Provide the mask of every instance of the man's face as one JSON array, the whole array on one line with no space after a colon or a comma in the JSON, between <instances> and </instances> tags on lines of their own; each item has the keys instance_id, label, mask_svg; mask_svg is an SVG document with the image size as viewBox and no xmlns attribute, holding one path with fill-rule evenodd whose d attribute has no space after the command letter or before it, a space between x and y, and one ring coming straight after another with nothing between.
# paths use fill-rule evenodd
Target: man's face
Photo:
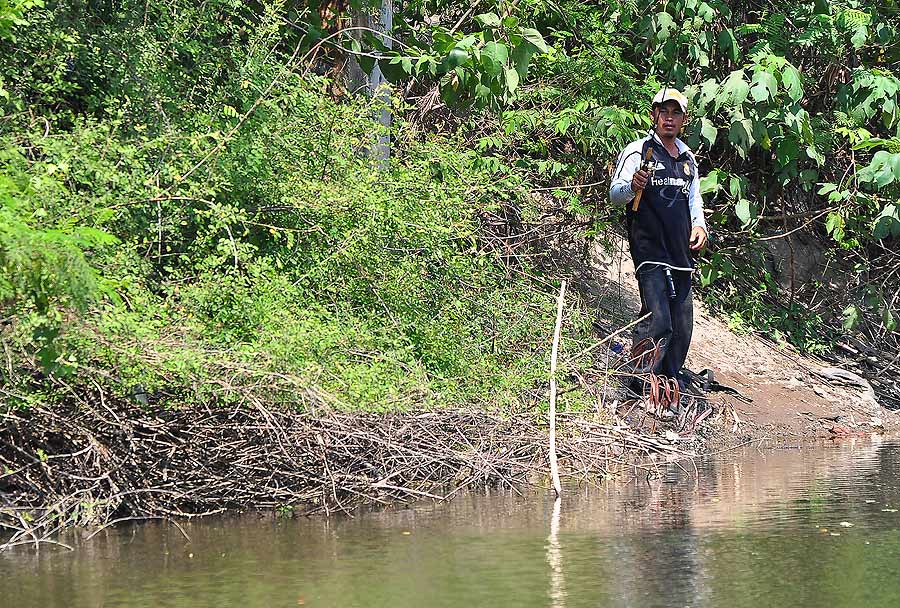
<instances>
[{"instance_id":1,"label":"man's face","mask_svg":"<svg viewBox=\"0 0 900 608\"><path fill-rule=\"evenodd\" d=\"M655 122L657 133L662 137L669 138L678 136L684 124L686 116L677 102L673 100L669 100L657 106L651 111L651 115Z\"/></svg>"}]
</instances>

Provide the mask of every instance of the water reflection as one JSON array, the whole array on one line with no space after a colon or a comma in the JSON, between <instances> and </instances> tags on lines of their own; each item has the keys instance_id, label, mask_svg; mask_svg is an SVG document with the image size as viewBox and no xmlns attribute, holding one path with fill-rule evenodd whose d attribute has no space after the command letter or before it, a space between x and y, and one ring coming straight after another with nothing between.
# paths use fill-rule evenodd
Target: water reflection
<instances>
[{"instance_id":1,"label":"water reflection","mask_svg":"<svg viewBox=\"0 0 900 608\"><path fill-rule=\"evenodd\" d=\"M284 520L270 517L225 518L184 524L190 543L174 528L158 522L104 531L85 544L80 533L63 539L77 548L74 553L44 548L39 554L27 548L0 554L0 607L165 606L342 606L567 606L900 606L900 581L896 575L900 542L900 447L895 442L851 441L812 449L729 453L685 471L673 465L652 481L567 488L560 502L543 493L522 497L514 492L491 490L463 495L448 504L417 503L349 519Z\"/></svg>"},{"instance_id":2,"label":"water reflection","mask_svg":"<svg viewBox=\"0 0 900 608\"><path fill-rule=\"evenodd\" d=\"M565 608L565 580L563 571L561 547L559 541L559 524L561 509L561 497L557 496L554 503L550 524L550 532L547 543L547 561L550 567L550 589L551 607L556 608Z\"/></svg>"}]
</instances>

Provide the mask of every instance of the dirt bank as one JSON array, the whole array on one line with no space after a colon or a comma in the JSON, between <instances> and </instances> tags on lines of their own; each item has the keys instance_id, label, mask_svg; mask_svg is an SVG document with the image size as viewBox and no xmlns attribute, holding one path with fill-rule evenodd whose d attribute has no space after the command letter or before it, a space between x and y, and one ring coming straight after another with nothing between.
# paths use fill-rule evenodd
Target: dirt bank
<instances>
[{"instance_id":1,"label":"dirt bank","mask_svg":"<svg viewBox=\"0 0 900 608\"><path fill-rule=\"evenodd\" d=\"M692 346L686 366L695 371L713 369L716 380L737 390L745 399L719 392L709 394L710 403L717 409L733 407L739 421L735 426L734 419L711 432L716 444L761 439L772 445L794 443L823 437L830 438L900 430L900 417L897 412L881 406L870 387L858 382L852 370L836 367L835 363L801 354L789 346L778 345L752 334L739 335L731 331L724 321L713 316L695 296L695 322ZM606 327L620 326L635 317L640 307L634 267L622 242L612 253L595 248L591 261L579 273L581 292L594 299Z\"/></svg>"}]
</instances>

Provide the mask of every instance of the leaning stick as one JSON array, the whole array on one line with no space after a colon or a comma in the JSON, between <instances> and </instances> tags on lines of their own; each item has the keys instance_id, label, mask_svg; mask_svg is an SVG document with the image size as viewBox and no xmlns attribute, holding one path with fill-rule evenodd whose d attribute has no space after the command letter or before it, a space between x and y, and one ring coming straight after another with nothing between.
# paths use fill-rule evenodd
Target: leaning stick
<instances>
[{"instance_id":1,"label":"leaning stick","mask_svg":"<svg viewBox=\"0 0 900 608\"><path fill-rule=\"evenodd\" d=\"M557 497L561 495L561 487L558 469L556 447L556 400L557 394L556 375L558 348L561 330L563 306L566 289L566 280L562 279L557 305L557 313L551 354L550 377L550 412L549 449L550 471Z\"/></svg>"},{"instance_id":2,"label":"leaning stick","mask_svg":"<svg viewBox=\"0 0 900 608\"><path fill-rule=\"evenodd\" d=\"M633 212L637 212L639 205L644 189L640 189L635 196L632 208ZM652 158L653 153L652 151L652 147L648 147L645 156L644 161L649 162Z\"/></svg>"},{"instance_id":3,"label":"leaning stick","mask_svg":"<svg viewBox=\"0 0 900 608\"><path fill-rule=\"evenodd\" d=\"M613 332L604 338L590 346L584 349L568 359L566 362L570 363L578 359L599 347L608 342L613 338L636 325L651 316L652 312L648 312L637 319Z\"/></svg>"}]
</instances>

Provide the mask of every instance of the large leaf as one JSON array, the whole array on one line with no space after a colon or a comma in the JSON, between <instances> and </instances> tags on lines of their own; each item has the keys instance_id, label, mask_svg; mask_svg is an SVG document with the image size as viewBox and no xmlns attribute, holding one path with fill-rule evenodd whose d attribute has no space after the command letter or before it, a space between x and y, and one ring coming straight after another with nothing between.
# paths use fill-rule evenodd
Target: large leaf
<instances>
[{"instance_id":1,"label":"large leaf","mask_svg":"<svg viewBox=\"0 0 900 608\"><path fill-rule=\"evenodd\" d=\"M756 102L762 102L766 101L770 98L774 99L777 92L777 82L773 74L763 70L755 73L752 80L752 86L750 90L750 94Z\"/></svg>"},{"instance_id":2,"label":"large leaf","mask_svg":"<svg viewBox=\"0 0 900 608\"><path fill-rule=\"evenodd\" d=\"M473 35L468 35L460 40L455 44L455 48L467 50L472 48L478 42L479 38Z\"/></svg>"},{"instance_id":3,"label":"large leaf","mask_svg":"<svg viewBox=\"0 0 900 608\"><path fill-rule=\"evenodd\" d=\"M828 215L825 223L826 231L833 236L835 241L840 242L843 240L845 231L845 222L844 217L839 213L833 212Z\"/></svg>"},{"instance_id":4,"label":"large leaf","mask_svg":"<svg viewBox=\"0 0 900 608\"><path fill-rule=\"evenodd\" d=\"M744 198L748 187L748 182L745 177L731 176L729 180L729 192L732 198L736 200Z\"/></svg>"},{"instance_id":5,"label":"large leaf","mask_svg":"<svg viewBox=\"0 0 900 608\"><path fill-rule=\"evenodd\" d=\"M797 160L799 156L799 143L792 137L786 136L781 138L776 145L776 161L782 169L783 168L792 162Z\"/></svg>"},{"instance_id":6,"label":"large leaf","mask_svg":"<svg viewBox=\"0 0 900 608\"><path fill-rule=\"evenodd\" d=\"M747 226L753 218L749 200L742 198L737 201L735 205L735 214L741 221L743 226Z\"/></svg>"},{"instance_id":7,"label":"large leaf","mask_svg":"<svg viewBox=\"0 0 900 608\"><path fill-rule=\"evenodd\" d=\"M490 28L497 28L501 26L501 20L499 16L492 12L477 15L475 18L482 26Z\"/></svg>"},{"instance_id":8,"label":"large leaf","mask_svg":"<svg viewBox=\"0 0 900 608\"><path fill-rule=\"evenodd\" d=\"M872 228L872 234L875 239L882 240L890 236L895 222L898 221L890 217L879 217L874 224Z\"/></svg>"},{"instance_id":9,"label":"large leaf","mask_svg":"<svg viewBox=\"0 0 900 608\"><path fill-rule=\"evenodd\" d=\"M510 94L514 92L518 86L520 78L518 72L514 69L508 67L504 69L504 79L507 90Z\"/></svg>"},{"instance_id":10,"label":"large leaf","mask_svg":"<svg viewBox=\"0 0 900 608\"><path fill-rule=\"evenodd\" d=\"M700 180L699 186L701 194L716 193L722 189L722 183L728 175L720 169L715 169Z\"/></svg>"},{"instance_id":11,"label":"large leaf","mask_svg":"<svg viewBox=\"0 0 900 608\"><path fill-rule=\"evenodd\" d=\"M716 137L718 132L716 128L710 120L705 117L701 119L701 135L707 142L709 147L712 147L715 143Z\"/></svg>"},{"instance_id":12,"label":"large leaf","mask_svg":"<svg viewBox=\"0 0 900 608\"><path fill-rule=\"evenodd\" d=\"M799 101L803 94L803 89L801 75L799 71L792 65L786 65L782 72L782 83L792 101Z\"/></svg>"},{"instance_id":13,"label":"large leaf","mask_svg":"<svg viewBox=\"0 0 900 608\"><path fill-rule=\"evenodd\" d=\"M749 92L749 86L744 77L744 70L734 70L722 85L723 92L730 97L732 104L739 105L745 101Z\"/></svg>"},{"instance_id":14,"label":"large leaf","mask_svg":"<svg viewBox=\"0 0 900 608\"><path fill-rule=\"evenodd\" d=\"M408 77L408 73L402 66L400 61L396 61L397 57L393 59L378 59L378 65L380 70L384 77L390 82L394 84L400 83Z\"/></svg>"},{"instance_id":15,"label":"large leaf","mask_svg":"<svg viewBox=\"0 0 900 608\"><path fill-rule=\"evenodd\" d=\"M670 37L672 29L676 26L672 16L665 12L661 12L656 15L657 27L656 34L658 41L665 41Z\"/></svg>"},{"instance_id":16,"label":"large leaf","mask_svg":"<svg viewBox=\"0 0 900 608\"><path fill-rule=\"evenodd\" d=\"M445 58L440 63L439 70L444 73L451 71L457 67L466 63L469 59L469 54L464 50L460 48L453 48Z\"/></svg>"},{"instance_id":17,"label":"large leaf","mask_svg":"<svg viewBox=\"0 0 900 608\"><path fill-rule=\"evenodd\" d=\"M509 58L509 52L508 47L504 44L491 41L487 43L481 51L482 64L489 75L494 76L498 76L506 65Z\"/></svg>"},{"instance_id":18,"label":"large leaf","mask_svg":"<svg viewBox=\"0 0 900 608\"><path fill-rule=\"evenodd\" d=\"M728 140L738 147L738 152L744 158L754 143L752 132L752 125L749 119L744 118L739 120L735 120L730 126Z\"/></svg>"},{"instance_id":19,"label":"large leaf","mask_svg":"<svg viewBox=\"0 0 900 608\"><path fill-rule=\"evenodd\" d=\"M512 58L515 68L521 79L524 79L527 75L532 56L537 52L537 48L529 42L525 41L520 44L513 49Z\"/></svg>"},{"instance_id":20,"label":"large leaf","mask_svg":"<svg viewBox=\"0 0 900 608\"><path fill-rule=\"evenodd\" d=\"M900 180L900 154L892 154L884 149L876 152L870 164L859 171L858 178L862 181L873 182L881 189L896 180Z\"/></svg>"},{"instance_id":21,"label":"large leaf","mask_svg":"<svg viewBox=\"0 0 900 608\"><path fill-rule=\"evenodd\" d=\"M816 162L820 166L824 165L825 160L824 156L818 151L814 145L809 145L805 150L808 157Z\"/></svg>"},{"instance_id":22,"label":"large leaf","mask_svg":"<svg viewBox=\"0 0 900 608\"><path fill-rule=\"evenodd\" d=\"M539 52L544 53L548 52L549 48L546 43L542 35L537 30L530 28L523 28L521 32L524 39L535 47Z\"/></svg>"},{"instance_id":23,"label":"large leaf","mask_svg":"<svg viewBox=\"0 0 900 608\"><path fill-rule=\"evenodd\" d=\"M865 26L860 25L854 29L854 32L851 38L851 42L854 47L858 49L865 45L868 33Z\"/></svg>"},{"instance_id":24,"label":"large leaf","mask_svg":"<svg viewBox=\"0 0 900 608\"><path fill-rule=\"evenodd\" d=\"M733 32L729 27L721 31L718 38L718 45L725 55L733 61L737 61L739 57L739 48Z\"/></svg>"},{"instance_id":25,"label":"large leaf","mask_svg":"<svg viewBox=\"0 0 900 608\"><path fill-rule=\"evenodd\" d=\"M364 73L371 74L374 68L376 62L376 58L369 56L360 55L355 58L358 64Z\"/></svg>"},{"instance_id":26,"label":"large leaf","mask_svg":"<svg viewBox=\"0 0 900 608\"><path fill-rule=\"evenodd\" d=\"M895 204L886 204L873 226L872 231L874 238L881 240L890 236L900 236L900 208Z\"/></svg>"},{"instance_id":27,"label":"large leaf","mask_svg":"<svg viewBox=\"0 0 900 608\"><path fill-rule=\"evenodd\" d=\"M716 98L719 88L718 82L714 79L708 79L702 83L700 87L702 103L705 103Z\"/></svg>"},{"instance_id":28,"label":"large leaf","mask_svg":"<svg viewBox=\"0 0 900 608\"><path fill-rule=\"evenodd\" d=\"M697 15L703 19L707 23L712 22L716 15L716 10L711 7L710 5L705 2L700 2L697 11Z\"/></svg>"}]
</instances>

